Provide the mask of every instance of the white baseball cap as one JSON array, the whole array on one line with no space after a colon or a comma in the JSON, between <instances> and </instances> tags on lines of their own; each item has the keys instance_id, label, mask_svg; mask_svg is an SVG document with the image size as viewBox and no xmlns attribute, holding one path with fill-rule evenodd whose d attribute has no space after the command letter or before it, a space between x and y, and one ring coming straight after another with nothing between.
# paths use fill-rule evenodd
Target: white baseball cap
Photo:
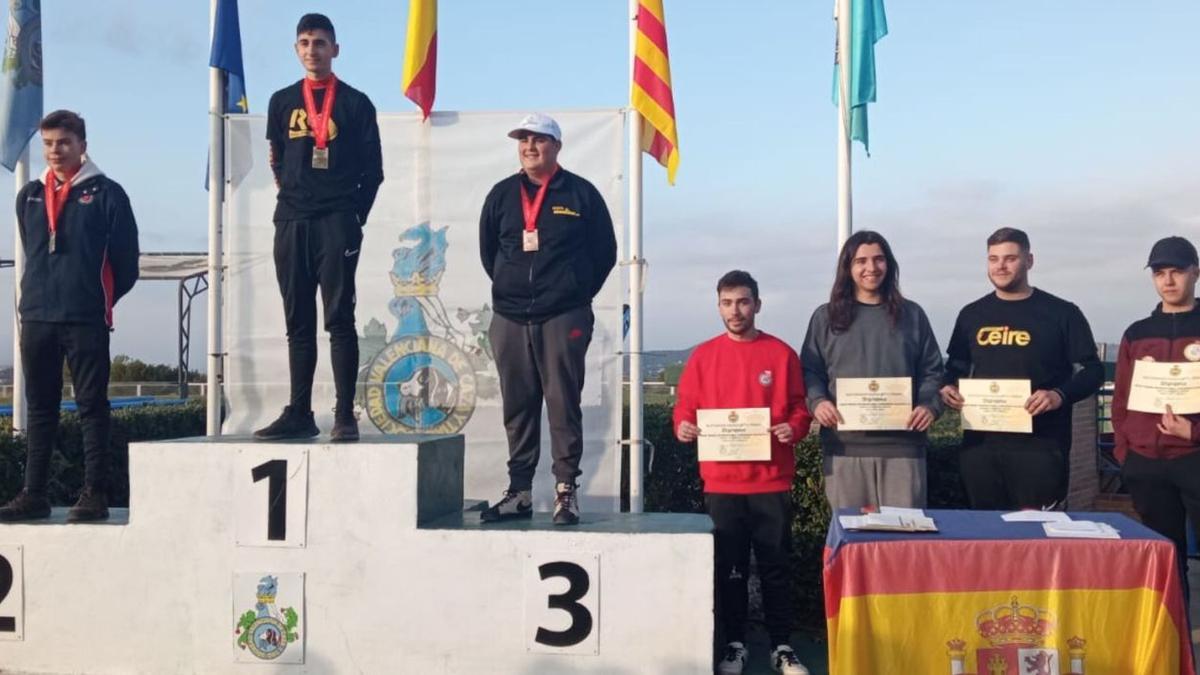
<instances>
[{"instance_id":1,"label":"white baseball cap","mask_svg":"<svg viewBox=\"0 0 1200 675\"><path fill-rule=\"evenodd\" d=\"M524 117L516 128L512 130L507 134L509 138L518 139L524 133L534 133L549 136L560 142L562 141L560 127L554 119L542 113L533 113Z\"/></svg>"}]
</instances>

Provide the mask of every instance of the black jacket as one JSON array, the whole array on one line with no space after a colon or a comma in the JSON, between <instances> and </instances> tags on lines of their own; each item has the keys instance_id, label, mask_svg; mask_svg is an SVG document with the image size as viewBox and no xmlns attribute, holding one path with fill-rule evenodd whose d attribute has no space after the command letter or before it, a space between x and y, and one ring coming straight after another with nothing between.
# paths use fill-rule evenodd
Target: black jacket
<instances>
[{"instance_id":1,"label":"black jacket","mask_svg":"<svg viewBox=\"0 0 1200 675\"><path fill-rule=\"evenodd\" d=\"M360 224L365 224L383 178L381 147L376 110L367 95L338 79L331 117L327 169L312 169L312 152L316 142L308 122L302 92L302 80L274 93L268 103L267 134L271 150L270 164L279 190L274 218L276 222L314 217L337 212L356 213ZM319 110L324 100L325 88L314 91L314 103Z\"/></svg>"},{"instance_id":2,"label":"black jacket","mask_svg":"<svg viewBox=\"0 0 1200 675\"><path fill-rule=\"evenodd\" d=\"M539 251L526 253L523 249L524 218L520 190L523 182L532 199L538 188L520 172L495 184L484 202L480 222L480 252L484 270L491 279L494 311L513 321L539 323L567 311L590 304L616 263L617 246L611 218L601 194L591 183L577 175L560 168L551 181L537 220Z\"/></svg>"},{"instance_id":3,"label":"black jacket","mask_svg":"<svg viewBox=\"0 0 1200 675\"><path fill-rule=\"evenodd\" d=\"M132 288L138 277L138 232L128 197L120 185L103 174L92 161L86 161L75 176L58 220L55 253L49 253L49 227L44 198L45 186L43 180L32 181L22 188L16 198L17 223L26 259L22 280L19 309L21 320L86 324L103 323L112 328L112 306Z\"/></svg>"}]
</instances>

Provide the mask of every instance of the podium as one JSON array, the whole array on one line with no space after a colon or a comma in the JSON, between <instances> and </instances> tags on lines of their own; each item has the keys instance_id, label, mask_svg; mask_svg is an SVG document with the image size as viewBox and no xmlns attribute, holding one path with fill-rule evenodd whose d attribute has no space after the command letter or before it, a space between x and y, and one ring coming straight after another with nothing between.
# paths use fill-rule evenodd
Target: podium
<instances>
[{"instance_id":1,"label":"podium","mask_svg":"<svg viewBox=\"0 0 1200 675\"><path fill-rule=\"evenodd\" d=\"M63 508L48 523L0 525L0 669L32 673L568 673L711 673L713 623L711 521L704 514L584 514L578 527L553 527L548 514L537 513L531 520L482 525L462 490L464 446L462 436L402 436L337 445L322 442L256 443L247 438L225 437L133 444L130 449L130 509L117 509L106 524L65 525Z\"/></svg>"}]
</instances>

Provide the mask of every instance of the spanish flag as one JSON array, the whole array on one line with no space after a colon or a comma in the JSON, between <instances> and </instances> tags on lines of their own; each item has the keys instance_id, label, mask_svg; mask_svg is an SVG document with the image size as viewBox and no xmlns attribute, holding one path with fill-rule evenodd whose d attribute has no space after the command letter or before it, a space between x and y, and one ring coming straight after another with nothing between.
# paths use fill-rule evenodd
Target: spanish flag
<instances>
[{"instance_id":1,"label":"spanish flag","mask_svg":"<svg viewBox=\"0 0 1200 675\"><path fill-rule=\"evenodd\" d=\"M663 0L640 0L637 15L637 34L634 59L631 104L641 115L643 122L641 147L644 151L655 157L660 164L667 168L668 180L673 185L679 162L678 142L663 5Z\"/></svg>"},{"instance_id":2,"label":"spanish flag","mask_svg":"<svg viewBox=\"0 0 1200 675\"><path fill-rule=\"evenodd\" d=\"M1190 637L1173 543L1119 514L1071 514L1111 524L1121 534L1119 539L1047 539L1040 523L1004 523L999 512L927 511L939 527L939 533L908 534L846 531L833 519L825 553L824 587L831 675L858 675L888 673L923 675L1189 675L1193 673Z\"/></svg>"},{"instance_id":3,"label":"spanish flag","mask_svg":"<svg viewBox=\"0 0 1200 675\"><path fill-rule=\"evenodd\" d=\"M402 79L402 87L404 95L418 105L427 119L433 106L436 88L437 38L437 0L410 0L404 65Z\"/></svg>"}]
</instances>

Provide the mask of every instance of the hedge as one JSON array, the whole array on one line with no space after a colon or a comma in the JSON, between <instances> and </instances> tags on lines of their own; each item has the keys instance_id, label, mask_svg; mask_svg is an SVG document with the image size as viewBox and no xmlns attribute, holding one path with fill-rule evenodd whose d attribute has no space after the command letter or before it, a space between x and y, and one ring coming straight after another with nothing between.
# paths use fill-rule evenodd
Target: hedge
<instances>
[{"instance_id":1,"label":"hedge","mask_svg":"<svg viewBox=\"0 0 1200 675\"><path fill-rule=\"evenodd\" d=\"M113 411L110 475L109 480L109 506L127 507L129 496L128 473L128 446L130 442L157 440L203 435L207 426L203 399L193 399L182 405L125 408ZM67 505L74 503L82 487L83 473L82 435L77 414L72 412L62 414L57 445L51 459L48 496L52 504ZM12 417L0 418L0 500L7 501L22 488L26 456L25 436L12 436Z\"/></svg>"}]
</instances>

